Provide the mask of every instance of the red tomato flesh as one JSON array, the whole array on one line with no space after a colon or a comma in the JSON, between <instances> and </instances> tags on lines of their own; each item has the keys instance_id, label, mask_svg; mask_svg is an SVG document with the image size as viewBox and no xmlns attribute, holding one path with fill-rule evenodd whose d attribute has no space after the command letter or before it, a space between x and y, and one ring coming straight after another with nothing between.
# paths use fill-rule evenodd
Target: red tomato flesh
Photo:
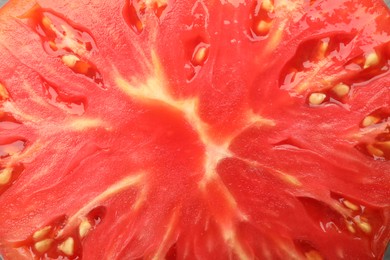
<instances>
[{"instance_id":1,"label":"red tomato flesh","mask_svg":"<svg viewBox=\"0 0 390 260\"><path fill-rule=\"evenodd\" d=\"M390 238L390 12L382 1L320 0L193 0L185 1L163 0L84 1L13 0L0 9L0 253L6 260L41 259L191 259L306 259L310 260L341 259L382 259Z\"/></svg>"}]
</instances>

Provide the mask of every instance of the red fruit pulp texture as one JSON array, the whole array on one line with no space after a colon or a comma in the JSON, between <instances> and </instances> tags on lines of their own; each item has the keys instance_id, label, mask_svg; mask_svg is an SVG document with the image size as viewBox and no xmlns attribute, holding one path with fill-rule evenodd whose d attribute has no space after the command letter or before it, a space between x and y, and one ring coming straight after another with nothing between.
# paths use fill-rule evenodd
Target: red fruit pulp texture
<instances>
[{"instance_id":1,"label":"red fruit pulp texture","mask_svg":"<svg viewBox=\"0 0 390 260\"><path fill-rule=\"evenodd\" d=\"M13 0L0 10L0 253L7 259L302 259L381 259L390 237L390 15L383 1L319 0L199 0L47 1Z\"/></svg>"}]
</instances>

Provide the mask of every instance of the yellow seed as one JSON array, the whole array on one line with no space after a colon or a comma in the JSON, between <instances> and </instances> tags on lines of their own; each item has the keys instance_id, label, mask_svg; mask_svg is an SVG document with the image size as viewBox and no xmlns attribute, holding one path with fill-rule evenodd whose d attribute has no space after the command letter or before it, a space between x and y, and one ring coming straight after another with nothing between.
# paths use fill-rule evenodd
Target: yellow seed
<instances>
[{"instance_id":1,"label":"yellow seed","mask_svg":"<svg viewBox=\"0 0 390 260\"><path fill-rule=\"evenodd\" d=\"M349 86L342 83L337 84L333 89L332 89L335 94L340 97L342 97L348 94L350 90L350 87Z\"/></svg>"},{"instance_id":2,"label":"yellow seed","mask_svg":"<svg viewBox=\"0 0 390 260\"><path fill-rule=\"evenodd\" d=\"M372 229L370 224L366 222L361 221L357 221L356 223L361 230L365 233L367 234L371 233Z\"/></svg>"},{"instance_id":3,"label":"yellow seed","mask_svg":"<svg viewBox=\"0 0 390 260\"><path fill-rule=\"evenodd\" d=\"M327 50L329 46L329 42L325 41L322 41L320 46L319 51L322 51L320 52L325 53Z\"/></svg>"},{"instance_id":4,"label":"yellow seed","mask_svg":"<svg viewBox=\"0 0 390 260\"><path fill-rule=\"evenodd\" d=\"M46 239L35 243L34 246L34 247L38 252L43 253L49 250L54 240L52 239Z\"/></svg>"},{"instance_id":5,"label":"yellow seed","mask_svg":"<svg viewBox=\"0 0 390 260\"><path fill-rule=\"evenodd\" d=\"M12 168L5 168L0 171L0 185L4 185L8 184L11 179L12 175Z\"/></svg>"},{"instance_id":6,"label":"yellow seed","mask_svg":"<svg viewBox=\"0 0 390 260\"><path fill-rule=\"evenodd\" d=\"M371 53L366 56L365 64L364 65L364 69L365 69L378 64L379 62L379 57L375 51Z\"/></svg>"},{"instance_id":7,"label":"yellow seed","mask_svg":"<svg viewBox=\"0 0 390 260\"><path fill-rule=\"evenodd\" d=\"M324 59L325 57L326 52L329 46L329 42L325 41L322 41L318 49L317 58L320 59Z\"/></svg>"},{"instance_id":8,"label":"yellow seed","mask_svg":"<svg viewBox=\"0 0 390 260\"><path fill-rule=\"evenodd\" d=\"M143 25L141 21L139 20L137 20L135 24L136 27L138 32L142 32L144 26Z\"/></svg>"},{"instance_id":9,"label":"yellow seed","mask_svg":"<svg viewBox=\"0 0 390 260\"><path fill-rule=\"evenodd\" d=\"M309 98L309 103L313 105L319 105L323 103L326 97L326 95L322 93L312 93Z\"/></svg>"},{"instance_id":10,"label":"yellow seed","mask_svg":"<svg viewBox=\"0 0 390 260\"><path fill-rule=\"evenodd\" d=\"M58 48L57 44L53 41L49 41L49 46L53 51L57 51L58 49Z\"/></svg>"},{"instance_id":11,"label":"yellow seed","mask_svg":"<svg viewBox=\"0 0 390 260\"><path fill-rule=\"evenodd\" d=\"M167 5L167 0L145 0L145 4L150 8L154 6L155 4L157 7L161 7Z\"/></svg>"},{"instance_id":12,"label":"yellow seed","mask_svg":"<svg viewBox=\"0 0 390 260\"><path fill-rule=\"evenodd\" d=\"M309 260L323 260L323 258L318 251L312 250L310 251L305 253L306 259Z\"/></svg>"},{"instance_id":13,"label":"yellow seed","mask_svg":"<svg viewBox=\"0 0 390 260\"><path fill-rule=\"evenodd\" d=\"M350 209L355 211L359 210L359 207L356 205L347 200L344 200L343 203L346 207Z\"/></svg>"},{"instance_id":14,"label":"yellow seed","mask_svg":"<svg viewBox=\"0 0 390 260\"><path fill-rule=\"evenodd\" d=\"M272 25L272 22L267 22L263 20L262 20L258 22L256 29L258 34L259 34L263 35L268 33Z\"/></svg>"},{"instance_id":15,"label":"yellow seed","mask_svg":"<svg viewBox=\"0 0 390 260\"><path fill-rule=\"evenodd\" d=\"M263 9L268 12L272 12L274 9L274 5L271 0L263 0L262 3L262 9Z\"/></svg>"},{"instance_id":16,"label":"yellow seed","mask_svg":"<svg viewBox=\"0 0 390 260\"><path fill-rule=\"evenodd\" d=\"M371 144L370 144L368 145L367 146L367 151L372 155L378 157L382 157L384 156L384 152L382 150L375 147Z\"/></svg>"},{"instance_id":17,"label":"yellow seed","mask_svg":"<svg viewBox=\"0 0 390 260\"><path fill-rule=\"evenodd\" d=\"M390 141L385 141L387 142L377 142L379 143L377 144L382 146L382 149L390 149Z\"/></svg>"},{"instance_id":18,"label":"yellow seed","mask_svg":"<svg viewBox=\"0 0 390 260\"><path fill-rule=\"evenodd\" d=\"M46 16L45 15L42 19L42 23L43 27L47 29L51 29L52 23L52 21Z\"/></svg>"},{"instance_id":19,"label":"yellow seed","mask_svg":"<svg viewBox=\"0 0 390 260\"><path fill-rule=\"evenodd\" d=\"M208 53L208 48L204 46L198 48L195 53L193 59L193 63L196 65L200 65L204 63L207 57Z\"/></svg>"},{"instance_id":20,"label":"yellow seed","mask_svg":"<svg viewBox=\"0 0 390 260\"><path fill-rule=\"evenodd\" d=\"M64 253L69 256L72 256L74 253L74 239L71 237L69 237L62 243L58 246L58 249Z\"/></svg>"},{"instance_id":21,"label":"yellow seed","mask_svg":"<svg viewBox=\"0 0 390 260\"><path fill-rule=\"evenodd\" d=\"M366 127L370 126L379 122L380 120L381 119L373 116L368 116L366 117L365 117L362 123L363 126Z\"/></svg>"},{"instance_id":22,"label":"yellow seed","mask_svg":"<svg viewBox=\"0 0 390 260\"><path fill-rule=\"evenodd\" d=\"M356 233L356 231L352 224L350 223L345 224L347 225L347 229L352 233L354 233L352 234Z\"/></svg>"},{"instance_id":23,"label":"yellow seed","mask_svg":"<svg viewBox=\"0 0 390 260\"><path fill-rule=\"evenodd\" d=\"M0 83L0 99L5 99L9 98L9 94L5 87L5 86Z\"/></svg>"},{"instance_id":24,"label":"yellow seed","mask_svg":"<svg viewBox=\"0 0 390 260\"><path fill-rule=\"evenodd\" d=\"M88 220L85 220L81 222L79 226L79 234L81 238L85 237L89 232L91 230L92 226Z\"/></svg>"},{"instance_id":25,"label":"yellow seed","mask_svg":"<svg viewBox=\"0 0 390 260\"><path fill-rule=\"evenodd\" d=\"M36 241L41 240L47 236L51 230L51 226L47 226L37 231L33 234L33 239Z\"/></svg>"},{"instance_id":26,"label":"yellow seed","mask_svg":"<svg viewBox=\"0 0 390 260\"><path fill-rule=\"evenodd\" d=\"M62 56L62 60L65 65L71 68L73 68L80 59L76 56L72 54L70 54Z\"/></svg>"}]
</instances>

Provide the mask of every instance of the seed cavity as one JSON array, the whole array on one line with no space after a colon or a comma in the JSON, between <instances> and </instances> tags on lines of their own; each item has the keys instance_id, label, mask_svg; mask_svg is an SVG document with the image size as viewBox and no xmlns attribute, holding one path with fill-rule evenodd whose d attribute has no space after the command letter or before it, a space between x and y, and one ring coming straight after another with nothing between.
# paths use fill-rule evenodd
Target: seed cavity
<instances>
[{"instance_id":1,"label":"seed cavity","mask_svg":"<svg viewBox=\"0 0 390 260\"><path fill-rule=\"evenodd\" d=\"M141 14L141 12L140 8L137 4L136 1L130 0L126 0L124 6L122 10L122 16L128 26L131 30L137 34L141 34L144 28L144 26L140 18Z\"/></svg>"},{"instance_id":2,"label":"seed cavity","mask_svg":"<svg viewBox=\"0 0 390 260\"><path fill-rule=\"evenodd\" d=\"M341 195L331 192L331 197L337 201L346 208L351 211L346 212L342 209L341 211L345 221L344 223L346 228L353 236L360 237L364 237L371 234L376 233L372 231L377 229L379 227L372 223L370 225L370 219L374 216L375 219L379 221L378 216L381 216L382 212L375 208L373 208L367 205L362 204L350 198L348 200ZM339 209L339 207L335 207Z\"/></svg>"},{"instance_id":3,"label":"seed cavity","mask_svg":"<svg viewBox=\"0 0 390 260\"><path fill-rule=\"evenodd\" d=\"M58 246L58 249L65 254L69 256L72 256L74 253L74 245L75 243L73 238L71 237L68 238Z\"/></svg>"},{"instance_id":4,"label":"seed cavity","mask_svg":"<svg viewBox=\"0 0 390 260\"><path fill-rule=\"evenodd\" d=\"M28 24L34 32L35 31L40 37L45 51L49 54L57 57L65 53L73 54L82 56L87 53L96 50L96 44L92 36L87 29L78 26L72 21L64 17L60 14L43 8L37 4L21 17L22 19L26 19Z\"/></svg>"},{"instance_id":5,"label":"seed cavity","mask_svg":"<svg viewBox=\"0 0 390 260\"><path fill-rule=\"evenodd\" d=\"M372 127L371 131L365 133L361 138L363 141L357 144L355 148L361 152L372 157L376 160L390 160L390 127L387 122L390 122L390 107L381 107L368 115L361 121L360 126L361 128Z\"/></svg>"},{"instance_id":6,"label":"seed cavity","mask_svg":"<svg viewBox=\"0 0 390 260\"><path fill-rule=\"evenodd\" d=\"M82 116L85 112L86 106L86 98L79 96L71 95L59 90L61 88L51 83L50 83L42 78L42 85L43 93L46 98L48 103L61 109L65 111L69 114Z\"/></svg>"},{"instance_id":7,"label":"seed cavity","mask_svg":"<svg viewBox=\"0 0 390 260\"><path fill-rule=\"evenodd\" d=\"M67 54L69 55L65 55L61 58L64 64L65 65L71 69L75 73L83 75L91 79L102 88L105 89L103 82L102 76L95 66L91 63L87 62L89 61L81 60L80 58L73 54Z\"/></svg>"},{"instance_id":8,"label":"seed cavity","mask_svg":"<svg viewBox=\"0 0 390 260\"><path fill-rule=\"evenodd\" d=\"M344 69L348 71L343 77L343 82L351 86L358 83L361 87L363 84L361 83L368 83L371 79L376 78L380 76L384 76L389 71L390 53L386 50L389 43L385 43L375 47L374 49L369 52L360 54L359 56L353 58L345 63Z\"/></svg>"},{"instance_id":9,"label":"seed cavity","mask_svg":"<svg viewBox=\"0 0 390 260\"><path fill-rule=\"evenodd\" d=\"M251 23L250 32L251 37L252 35L252 40L258 40L262 37L264 37L268 35L271 29L273 24L274 10L274 0L264 0L262 1L255 1L250 14Z\"/></svg>"},{"instance_id":10,"label":"seed cavity","mask_svg":"<svg viewBox=\"0 0 390 260\"><path fill-rule=\"evenodd\" d=\"M199 73L202 68L202 67L207 61L209 55L209 51L210 45L207 41L206 39L201 36L199 36L194 39L189 39L185 44L186 54L188 58L188 61L185 65L188 74L187 77L187 81L189 81L193 80L198 73Z\"/></svg>"},{"instance_id":11,"label":"seed cavity","mask_svg":"<svg viewBox=\"0 0 390 260\"><path fill-rule=\"evenodd\" d=\"M326 93L330 99L330 103L334 99L342 103L346 100L340 100L347 96L350 90L350 79L344 79L339 76L335 77L336 65L336 61L345 55L346 46L349 46L356 35L350 34L335 34L324 37L311 38L301 43L298 47L293 57L286 63L281 72L279 80L280 88L287 90L294 95L314 92L312 88L321 89L321 93Z\"/></svg>"},{"instance_id":12,"label":"seed cavity","mask_svg":"<svg viewBox=\"0 0 390 260\"><path fill-rule=\"evenodd\" d=\"M0 110L0 129L11 130L19 128L22 124L14 118L12 114L8 113L5 113Z\"/></svg>"},{"instance_id":13,"label":"seed cavity","mask_svg":"<svg viewBox=\"0 0 390 260\"><path fill-rule=\"evenodd\" d=\"M129 28L137 34L141 34L144 29L144 25L142 21L146 17L148 12L152 11L159 21L167 9L168 4L166 0L126 0L124 6L122 10L122 16Z\"/></svg>"},{"instance_id":14,"label":"seed cavity","mask_svg":"<svg viewBox=\"0 0 390 260\"><path fill-rule=\"evenodd\" d=\"M209 12L206 4L202 1L195 1L195 2L191 9L191 23L187 24L185 28L187 32L183 36L183 40L184 54L186 58L186 62L183 64L187 82L194 80L201 70L203 65L207 62L210 52L210 45L209 41L210 37L208 29L209 17Z\"/></svg>"},{"instance_id":15,"label":"seed cavity","mask_svg":"<svg viewBox=\"0 0 390 260\"><path fill-rule=\"evenodd\" d=\"M361 127L366 127L382 123L389 122L390 122L390 107L382 107L374 111L365 117L361 123Z\"/></svg>"},{"instance_id":16,"label":"seed cavity","mask_svg":"<svg viewBox=\"0 0 390 260\"><path fill-rule=\"evenodd\" d=\"M9 157L22 152L25 149L26 141L20 140L18 140L13 142L4 144L0 144L0 158L4 158Z\"/></svg>"},{"instance_id":17,"label":"seed cavity","mask_svg":"<svg viewBox=\"0 0 390 260\"><path fill-rule=\"evenodd\" d=\"M105 89L105 88L101 74L94 64L86 58L91 56L92 53L97 51L97 46L92 36L87 29L78 26L73 22L59 14L36 5L21 17L28 20L27 21L32 30L36 32L41 38L44 49L49 55L60 58L65 65L73 70L76 74L81 74L93 80L100 88Z\"/></svg>"},{"instance_id":18,"label":"seed cavity","mask_svg":"<svg viewBox=\"0 0 390 260\"><path fill-rule=\"evenodd\" d=\"M38 241L43 239L47 237L47 235L51 232L52 228L51 226L47 226L35 232L32 237L34 239L32 240Z\"/></svg>"},{"instance_id":19,"label":"seed cavity","mask_svg":"<svg viewBox=\"0 0 390 260\"><path fill-rule=\"evenodd\" d=\"M54 241L53 239L46 239L35 243L34 246L34 247L39 253L43 253L47 252L50 248Z\"/></svg>"},{"instance_id":20,"label":"seed cavity","mask_svg":"<svg viewBox=\"0 0 390 260\"><path fill-rule=\"evenodd\" d=\"M360 126L362 128L371 127L370 131L365 133L362 137L363 141L355 146L356 149L363 153L372 157L376 160L390 160L390 125L387 123L390 122L390 107L383 107L374 111L368 115L361 121Z\"/></svg>"},{"instance_id":21,"label":"seed cavity","mask_svg":"<svg viewBox=\"0 0 390 260\"><path fill-rule=\"evenodd\" d=\"M313 198L305 197L296 197L301 203L305 210L306 210L307 214L314 223L318 224L321 229L325 232L340 232L341 228L345 225L342 215L332 207L324 202L318 200Z\"/></svg>"}]
</instances>

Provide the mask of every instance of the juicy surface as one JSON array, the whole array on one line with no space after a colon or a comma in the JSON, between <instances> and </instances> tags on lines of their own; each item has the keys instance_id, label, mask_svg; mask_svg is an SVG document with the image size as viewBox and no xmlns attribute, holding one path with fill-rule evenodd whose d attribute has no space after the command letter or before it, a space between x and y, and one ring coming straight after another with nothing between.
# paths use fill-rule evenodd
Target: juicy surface
<instances>
[{"instance_id":1,"label":"juicy surface","mask_svg":"<svg viewBox=\"0 0 390 260\"><path fill-rule=\"evenodd\" d=\"M0 12L0 251L7 259L70 258L103 259L380 259L390 238L390 27L390 15L382 1L308 0L144 1L20 1L10 1Z\"/></svg>"}]
</instances>

